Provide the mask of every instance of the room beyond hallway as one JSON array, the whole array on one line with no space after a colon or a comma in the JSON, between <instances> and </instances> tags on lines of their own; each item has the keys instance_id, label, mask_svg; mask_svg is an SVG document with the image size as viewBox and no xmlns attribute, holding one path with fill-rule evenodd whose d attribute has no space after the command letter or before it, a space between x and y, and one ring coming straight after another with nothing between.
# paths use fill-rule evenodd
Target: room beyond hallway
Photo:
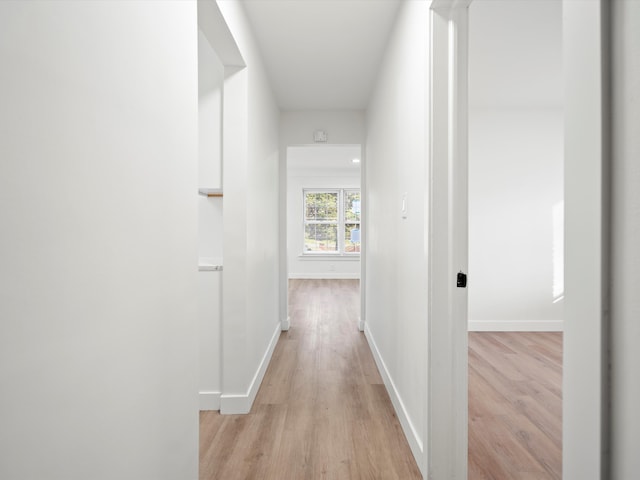
<instances>
[{"instance_id":1,"label":"room beyond hallway","mask_svg":"<svg viewBox=\"0 0 640 480\"><path fill-rule=\"evenodd\" d=\"M359 305L359 280L289 280L290 330L282 333L251 412L246 415L221 415L216 412L201 412L200 417L200 480L291 479L422 479L364 336L356 327Z\"/></svg>"}]
</instances>

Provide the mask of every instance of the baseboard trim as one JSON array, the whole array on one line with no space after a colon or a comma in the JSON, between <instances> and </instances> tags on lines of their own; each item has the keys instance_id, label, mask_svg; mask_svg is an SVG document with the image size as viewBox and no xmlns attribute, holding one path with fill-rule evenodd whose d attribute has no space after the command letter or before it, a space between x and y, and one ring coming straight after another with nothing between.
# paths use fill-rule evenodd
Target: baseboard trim
<instances>
[{"instance_id":1,"label":"baseboard trim","mask_svg":"<svg viewBox=\"0 0 640 480\"><path fill-rule=\"evenodd\" d=\"M364 332L365 330L365 321L361 318L359 318L358 321L358 327L359 331Z\"/></svg>"},{"instance_id":2,"label":"baseboard trim","mask_svg":"<svg viewBox=\"0 0 640 480\"><path fill-rule=\"evenodd\" d=\"M250 412L252 406L269 364L274 350L280 336L282 328L279 321L275 329L269 344L265 352L258 368L254 376L246 394L232 395L222 394L220 400L220 414L246 414Z\"/></svg>"},{"instance_id":3,"label":"baseboard trim","mask_svg":"<svg viewBox=\"0 0 640 480\"><path fill-rule=\"evenodd\" d=\"M360 273L328 272L322 273L289 273L288 278L291 279L360 279Z\"/></svg>"},{"instance_id":4,"label":"baseboard trim","mask_svg":"<svg viewBox=\"0 0 640 480\"><path fill-rule=\"evenodd\" d=\"M540 332L559 332L563 331L563 320L531 320L527 321L507 320L490 321L478 320L469 320L468 325L468 331L518 331L527 332L531 331Z\"/></svg>"},{"instance_id":5,"label":"baseboard trim","mask_svg":"<svg viewBox=\"0 0 640 480\"><path fill-rule=\"evenodd\" d=\"M220 410L221 398L221 392L217 391L211 392L199 392L199 411L216 411Z\"/></svg>"},{"instance_id":6,"label":"baseboard trim","mask_svg":"<svg viewBox=\"0 0 640 480\"><path fill-rule=\"evenodd\" d=\"M290 319L289 315L286 319L282 320L281 321L281 331L288 331L290 328Z\"/></svg>"},{"instance_id":7,"label":"baseboard trim","mask_svg":"<svg viewBox=\"0 0 640 480\"><path fill-rule=\"evenodd\" d=\"M423 460L424 456L423 443L405 408L404 404L398 391L381 356L374 338L369 328L368 323L364 325L365 336L368 342L376 364L380 373L393 405L416 462L423 475L426 479L426 474L423 470Z\"/></svg>"}]
</instances>

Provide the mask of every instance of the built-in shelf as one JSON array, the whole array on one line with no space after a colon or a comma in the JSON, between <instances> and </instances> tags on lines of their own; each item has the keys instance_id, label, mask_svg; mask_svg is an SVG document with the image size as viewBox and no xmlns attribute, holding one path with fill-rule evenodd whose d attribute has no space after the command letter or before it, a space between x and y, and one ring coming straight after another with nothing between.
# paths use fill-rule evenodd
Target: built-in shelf
<instances>
[{"instance_id":1,"label":"built-in shelf","mask_svg":"<svg viewBox=\"0 0 640 480\"><path fill-rule=\"evenodd\" d=\"M221 257L205 257L203 258L199 258L198 263L198 271L223 271L223 261Z\"/></svg>"},{"instance_id":2,"label":"built-in shelf","mask_svg":"<svg viewBox=\"0 0 640 480\"><path fill-rule=\"evenodd\" d=\"M221 271L223 270L223 266L221 265L199 265L198 268L199 271Z\"/></svg>"},{"instance_id":3,"label":"built-in shelf","mask_svg":"<svg viewBox=\"0 0 640 480\"><path fill-rule=\"evenodd\" d=\"M223 197L223 190L220 188L212 188L200 187L197 192L201 195L209 197Z\"/></svg>"}]
</instances>

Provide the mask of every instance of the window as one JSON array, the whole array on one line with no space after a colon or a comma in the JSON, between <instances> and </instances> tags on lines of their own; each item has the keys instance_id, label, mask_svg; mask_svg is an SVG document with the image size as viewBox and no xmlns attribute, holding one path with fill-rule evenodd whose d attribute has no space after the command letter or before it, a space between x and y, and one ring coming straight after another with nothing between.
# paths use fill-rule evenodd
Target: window
<instances>
[{"instance_id":1,"label":"window","mask_svg":"<svg viewBox=\"0 0 640 480\"><path fill-rule=\"evenodd\" d=\"M346 253L360 253L360 221L361 203L359 190L344 190L343 195L344 229L344 246L343 251Z\"/></svg>"},{"instance_id":2,"label":"window","mask_svg":"<svg viewBox=\"0 0 640 480\"><path fill-rule=\"evenodd\" d=\"M336 255L360 253L360 224L361 210L360 189L309 190L305 189L303 193L304 199L304 254L332 254Z\"/></svg>"}]
</instances>

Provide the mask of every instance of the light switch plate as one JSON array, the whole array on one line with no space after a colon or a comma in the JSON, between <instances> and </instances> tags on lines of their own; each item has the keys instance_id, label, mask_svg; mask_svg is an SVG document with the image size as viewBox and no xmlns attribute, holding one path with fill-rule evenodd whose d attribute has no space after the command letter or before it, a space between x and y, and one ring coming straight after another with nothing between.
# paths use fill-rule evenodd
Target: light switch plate
<instances>
[{"instance_id":1,"label":"light switch plate","mask_svg":"<svg viewBox=\"0 0 640 480\"><path fill-rule=\"evenodd\" d=\"M408 196L407 192L405 192L402 197L401 210L401 215L403 219L407 219L408 215Z\"/></svg>"}]
</instances>

